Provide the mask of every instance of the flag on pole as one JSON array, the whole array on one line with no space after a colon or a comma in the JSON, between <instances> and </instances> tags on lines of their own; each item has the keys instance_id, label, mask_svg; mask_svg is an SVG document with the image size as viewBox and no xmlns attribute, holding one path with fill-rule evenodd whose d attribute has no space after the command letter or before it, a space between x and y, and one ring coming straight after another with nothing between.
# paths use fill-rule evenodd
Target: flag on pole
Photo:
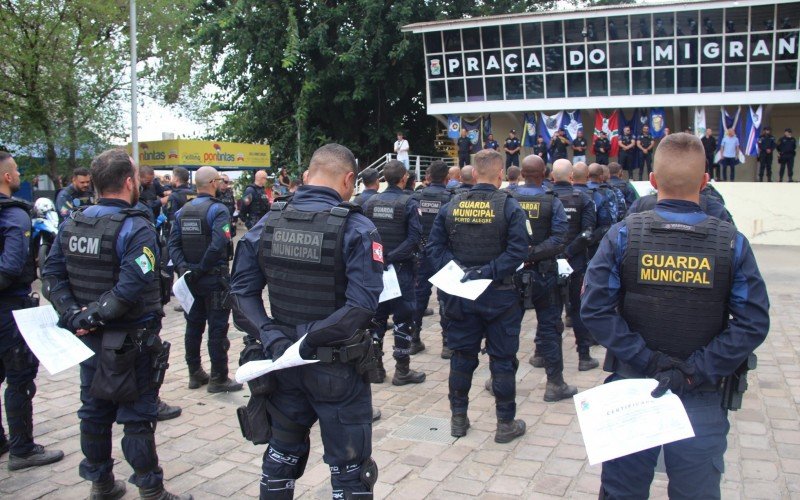
<instances>
[{"instance_id":1,"label":"flag on pole","mask_svg":"<svg viewBox=\"0 0 800 500\"><path fill-rule=\"evenodd\" d=\"M608 118L604 117L600 110L596 110L595 117L595 129L593 137L593 141L595 141L599 138L599 134L601 130L605 131L611 144L610 156L617 156L618 152L619 117L619 113L616 109Z\"/></svg>"},{"instance_id":2,"label":"flag on pole","mask_svg":"<svg viewBox=\"0 0 800 500\"><path fill-rule=\"evenodd\" d=\"M525 113L523 118L524 122L523 126L522 141L524 147L533 147L536 143L536 117L535 113Z\"/></svg>"},{"instance_id":3,"label":"flag on pole","mask_svg":"<svg viewBox=\"0 0 800 500\"><path fill-rule=\"evenodd\" d=\"M663 106L658 108L651 108L650 111L649 121L650 127L650 133L654 139L659 139L663 137L666 126L665 112Z\"/></svg>"},{"instance_id":4,"label":"flag on pole","mask_svg":"<svg viewBox=\"0 0 800 500\"><path fill-rule=\"evenodd\" d=\"M562 125L565 129L567 136L571 142L577 138L577 132L583 130L583 126L580 109L572 112L567 111L564 116Z\"/></svg>"},{"instance_id":5,"label":"flag on pole","mask_svg":"<svg viewBox=\"0 0 800 500\"><path fill-rule=\"evenodd\" d=\"M755 111L750 107L748 112L746 128L747 134L747 138L744 149L744 154L751 156L758 156L758 150L757 146L763 115L763 106L759 106Z\"/></svg>"},{"instance_id":6,"label":"flag on pole","mask_svg":"<svg viewBox=\"0 0 800 500\"><path fill-rule=\"evenodd\" d=\"M487 140L488 136L493 133L492 132L492 125L491 114L490 114L483 116L483 137L484 141Z\"/></svg>"},{"instance_id":7,"label":"flag on pole","mask_svg":"<svg viewBox=\"0 0 800 500\"><path fill-rule=\"evenodd\" d=\"M461 123L461 119L459 115L448 115L448 137L452 139L458 139L460 136Z\"/></svg>"},{"instance_id":8,"label":"flag on pole","mask_svg":"<svg viewBox=\"0 0 800 500\"><path fill-rule=\"evenodd\" d=\"M545 144L549 144L551 139L557 132L562 125L564 118L564 111L560 111L554 115L547 115L541 112L541 118L539 124L539 133L544 139Z\"/></svg>"},{"instance_id":9,"label":"flag on pole","mask_svg":"<svg viewBox=\"0 0 800 500\"><path fill-rule=\"evenodd\" d=\"M706 123L706 116L704 107L694 107L694 131L696 136L700 138L704 137L707 126Z\"/></svg>"},{"instance_id":10,"label":"flag on pole","mask_svg":"<svg viewBox=\"0 0 800 500\"><path fill-rule=\"evenodd\" d=\"M481 134L482 126L482 120L480 116L474 120L470 121L462 118L462 128L467 131L467 136L470 140L472 144L471 151L473 153L479 152L482 148Z\"/></svg>"}]
</instances>

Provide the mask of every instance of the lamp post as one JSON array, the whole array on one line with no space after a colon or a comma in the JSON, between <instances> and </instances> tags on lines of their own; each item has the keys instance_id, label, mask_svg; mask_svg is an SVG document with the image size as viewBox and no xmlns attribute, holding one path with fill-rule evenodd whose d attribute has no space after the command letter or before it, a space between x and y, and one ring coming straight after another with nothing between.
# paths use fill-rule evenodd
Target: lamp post
<instances>
[{"instance_id":1,"label":"lamp post","mask_svg":"<svg viewBox=\"0 0 800 500\"><path fill-rule=\"evenodd\" d=\"M131 129L132 151L132 156L138 163L138 137L137 114L138 100L137 77L137 37L136 14L136 0L130 0L130 32L131 86Z\"/></svg>"}]
</instances>

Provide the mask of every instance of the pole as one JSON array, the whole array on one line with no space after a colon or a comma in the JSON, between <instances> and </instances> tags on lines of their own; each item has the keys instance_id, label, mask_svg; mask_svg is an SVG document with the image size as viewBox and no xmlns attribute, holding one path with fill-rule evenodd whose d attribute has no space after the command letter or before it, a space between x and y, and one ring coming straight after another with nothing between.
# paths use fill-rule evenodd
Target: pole
<instances>
[{"instance_id":1,"label":"pole","mask_svg":"<svg viewBox=\"0 0 800 500\"><path fill-rule=\"evenodd\" d=\"M131 128L132 150L132 156L138 163L138 133L137 116L138 100L137 77L137 36L136 13L136 0L130 0L130 49L131 53L130 57L131 61Z\"/></svg>"}]
</instances>

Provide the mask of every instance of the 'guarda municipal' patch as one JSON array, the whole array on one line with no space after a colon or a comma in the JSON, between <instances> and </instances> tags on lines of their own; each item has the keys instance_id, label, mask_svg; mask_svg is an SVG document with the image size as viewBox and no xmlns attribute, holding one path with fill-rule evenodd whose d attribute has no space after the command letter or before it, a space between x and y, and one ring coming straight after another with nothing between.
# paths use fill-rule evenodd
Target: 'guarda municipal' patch
<instances>
[{"instance_id":1,"label":"'guarda municipal' patch","mask_svg":"<svg viewBox=\"0 0 800 500\"><path fill-rule=\"evenodd\" d=\"M639 256L638 269L638 282L642 284L651 284L686 287L691 288L713 288L714 279L715 261L713 255L649 251L642 251Z\"/></svg>"},{"instance_id":2,"label":"'guarda municipal' patch","mask_svg":"<svg viewBox=\"0 0 800 500\"><path fill-rule=\"evenodd\" d=\"M529 219L538 219L540 215L540 202L520 201L520 205L523 210L525 210Z\"/></svg>"},{"instance_id":3,"label":"'guarda municipal' patch","mask_svg":"<svg viewBox=\"0 0 800 500\"><path fill-rule=\"evenodd\" d=\"M456 223L479 224L488 224L492 223L495 214L489 201L461 200L452 210L452 215Z\"/></svg>"},{"instance_id":4,"label":"'guarda municipal' patch","mask_svg":"<svg viewBox=\"0 0 800 500\"><path fill-rule=\"evenodd\" d=\"M323 245L323 233L282 228L276 228L273 235L271 249L272 256L287 259L317 263L321 262L321 256Z\"/></svg>"}]
</instances>

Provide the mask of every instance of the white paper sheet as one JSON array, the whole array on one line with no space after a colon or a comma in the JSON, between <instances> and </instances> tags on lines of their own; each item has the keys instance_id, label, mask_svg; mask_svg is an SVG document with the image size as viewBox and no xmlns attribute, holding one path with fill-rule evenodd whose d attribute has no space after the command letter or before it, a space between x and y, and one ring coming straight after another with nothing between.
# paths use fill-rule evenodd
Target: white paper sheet
<instances>
[{"instance_id":1,"label":"white paper sheet","mask_svg":"<svg viewBox=\"0 0 800 500\"><path fill-rule=\"evenodd\" d=\"M195 300L185 280L186 275L192 271L189 271L176 280L172 288L175 297L179 302L184 311L187 313L191 310Z\"/></svg>"},{"instance_id":2,"label":"white paper sheet","mask_svg":"<svg viewBox=\"0 0 800 500\"><path fill-rule=\"evenodd\" d=\"M693 430L687 414L679 397L669 392L660 398L654 398L649 394L658 385L655 379L626 379L602 385L577 394L573 398L589 461L591 465L634 453L642 450L694 436Z\"/></svg>"},{"instance_id":3,"label":"white paper sheet","mask_svg":"<svg viewBox=\"0 0 800 500\"><path fill-rule=\"evenodd\" d=\"M28 346L48 372L53 375L80 363L94 355L93 351L89 348L71 332L56 326L59 316L51 305L37 307L13 311L16 324Z\"/></svg>"},{"instance_id":4,"label":"white paper sheet","mask_svg":"<svg viewBox=\"0 0 800 500\"><path fill-rule=\"evenodd\" d=\"M566 259L557 259L558 271L559 275L564 277L569 276L574 272L573 268L571 267Z\"/></svg>"},{"instance_id":5,"label":"white paper sheet","mask_svg":"<svg viewBox=\"0 0 800 500\"><path fill-rule=\"evenodd\" d=\"M383 290L379 298L379 303L394 299L402 295L396 271L393 265L389 265L387 270L383 274Z\"/></svg>"},{"instance_id":6,"label":"white paper sheet","mask_svg":"<svg viewBox=\"0 0 800 500\"><path fill-rule=\"evenodd\" d=\"M238 368L234 377L238 383L243 383L273 371L319 362L319 360L306 360L301 357L299 351L300 345L306 335L290 346L279 359L275 361L269 360L253 361L246 363Z\"/></svg>"},{"instance_id":7,"label":"white paper sheet","mask_svg":"<svg viewBox=\"0 0 800 500\"><path fill-rule=\"evenodd\" d=\"M450 261L449 263L433 276L429 280L434 286L448 294L457 296L475 301L486 289L490 285L492 280L488 279L471 280L463 283L460 281L463 277L465 273L461 269L454 261Z\"/></svg>"}]
</instances>

